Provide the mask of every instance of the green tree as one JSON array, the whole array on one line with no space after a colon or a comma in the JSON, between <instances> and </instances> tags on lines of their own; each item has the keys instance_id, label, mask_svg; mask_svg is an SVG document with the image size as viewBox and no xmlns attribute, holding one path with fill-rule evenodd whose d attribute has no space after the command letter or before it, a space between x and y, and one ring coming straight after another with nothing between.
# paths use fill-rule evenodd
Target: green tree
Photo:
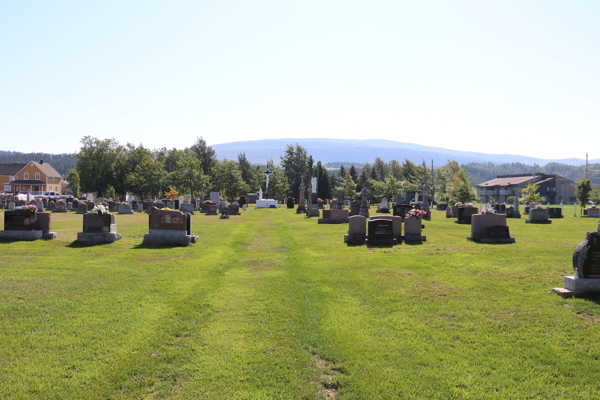
<instances>
[{"instance_id":1,"label":"green tree","mask_svg":"<svg viewBox=\"0 0 600 400\"><path fill-rule=\"evenodd\" d=\"M381 181L385 179L386 176L388 176L388 167L384 161L380 158L378 156L375 160L373 167L374 175L375 175L377 180Z\"/></svg>"},{"instance_id":2,"label":"green tree","mask_svg":"<svg viewBox=\"0 0 600 400\"><path fill-rule=\"evenodd\" d=\"M76 198L80 196L80 179L78 171L75 169L70 169L68 172L67 176L67 180L69 184L69 187L72 192L74 197L76 197Z\"/></svg>"},{"instance_id":3,"label":"green tree","mask_svg":"<svg viewBox=\"0 0 600 400\"><path fill-rule=\"evenodd\" d=\"M174 180L177 188L180 192L185 193L189 192L192 198L197 194L210 188L210 177L204 174L203 171L202 165L199 159L192 155L191 151L186 149L176 165L176 169L173 173Z\"/></svg>"},{"instance_id":4,"label":"green tree","mask_svg":"<svg viewBox=\"0 0 600 400\"><path fill-rule=\"evenodd\" d=\"M579 201L581 209L580 212L583 213L583 209L586 205L590 199L590 194L592 189L590 179L582 179L576 182L576 196Z\"/></svg>"},{"instance_id":5,"label":"green tree","mask_svg":"<svg viewBox=\"0 0 600 400\"><path fill-rule=\"evenodd\" d=\"M453 176L456 176L461 170L460 165L456 161L450 160L443 166L436 169L436 183L437 189L439 196L442 201L450 201L450 195L448 189L448 183L452 181Z\"/></svg>"},{"instance_id":6,"label":"green tree","mask_svg":"<svg viewBox=\"0 0 600 400\"><path fill-rule=\"evenodd\" d=\"M539 190L540 186L532 182L525 187L525 188L521 189L521 195L522 197L518 200L524 204L530 204L536 202L542 202L545 200L544 197L539 194Z\"/></svg>"},{"instance_id":7,"label":"green tree","mask_svg":"<svg viewBox=\"0 0 600 400\"><path fill-rule=\"evenodd\" d=\"M85 192L97 192L100 196L115 180L115 165L117 158L122 150L118 143L115 139L106 139L102 140L90 136L86 136L81 140L82 146L77 156L77 167L80 177L81 190Z\"/></svg>"},{"instance_id":8,"label":"green tree","mask_svg":"<svg viewBox=\"0 0 600 400\"><path fill-rule=\"evenodd\" d=\"M151 156L146 156L142 162L136 166L134 172L128 176L128 185L133 193L142 199L148 197L152 198L163 191L167 173L165 172L161 163L153 160Z\"/></svg>"},{"instance_id":9,"label":"green tree","mask_svg":"<svg viewBox=\"0 0 600 400\"><path fill-rule=\"evenodd\" d=\"M197 157L200 161L203 169L203 173L206 175L212 175L212 169L217 165L216 153L211 147L207 145L205 140L201 137L196 139L196 143L190 147L190 148L196 158Z\"/></svg>"},{"instance_id":10,"label":"green tree","mask_svg":"<svg viewBox=\"0 0 600 400\"><path fill-rule=\"evenodd\" d=\"M313 177L317 177L317 197L323 199L331 199L331 190L329 177L327 169L323 167L321 162L319 160L313 173Z\"/></svg>"},{"instance_id":11,"label":"green tree","mask_svg":"<svg viewBox=\"0 0 600 400\"><path fill-rule=\"evenodd\" d=\"M111 185L109 185L104 193L107 198L117 199L117 194L115 188Z\"/></svg>"},{"instance_id":12,"label":"green tree","mask_svg":"<svg viewBox=\"0 0 600 400\"><path fill-rule=\"evenodd\" d=\"M403 186L402 182L392 175L390 175L384 179L382 183L382 195L392 202L396 195L397 194L403 191Z\"/></svg>"},{"instance_id":13,"label":"green tree","mask_svg":"<svg viewBox=\"0 0 600 400\"><path fill-rule=\"evenodd\" d=\"M290 189L287 177L280 166L275 166L273 160L269 160L267 163L267 168L273 172L269 177L268 195L272 198L283 198L289 193ZM264 179L264 174L261 173L264 182L263 186L266 193L267 190L266 185L266 179Z\"/></svg>"},{"instance_id":14,"label":"green tree","mask_svg":"<svg viewBox=\"0 0 600 400\"><path fill-rule=\"evenodd\" d=\"M349 170L349 174L354 182L357 182L358 180L358 175L356 169L357 168L353 165L352 164Z\"/></svg>"},{"instance_id":15,"label":"green tree","mask_svg":"<svg viewBox=\"0 0 600 400\"><path fill-rule=\"evenodd\" d=\"M246 157L245 153L242 153L238 154L238 164L241 172L242 178L249 186L252 182L253 175L252 172L252 168L250 163Z\"/></svg>"},{"instance_id":16,"label":"green tree","mask_svg":"<svg viewBox=\"0 0 600 400\"><path fill-rule=\"evenodd\" d=\"M288 180L291 196L299 200L299 186L301 181L301 177L304 177L304 185L308 187L308 183L313 175L313 158L308 153L305 148L297 143L295 146L291 145L287 145L284 155L281 158L280 164Z\"/></svg>"},{"instance_id":17,"label":"green tree","mask_svg":"<svg viewBox=\"0 0 600 400\"><path fill-rule=\"evenodd\" d=\"M240 169L236 162L231 160L224 160L223 162L219 162L212 168L213 174L213 188L223 193L223 196L230 200L234 200L238 196L248 192L248 186L242 178Z\"/></svg>"},{"instance_id":18,"label":"green tree","mask_svg":"<svg viewBox=\"0 0 600 400\"><path fill-rule=\"evenodd\" d=\"M453 175L447 183L447 188L448 198L450 203L457 203L455 202L466 203L475 201L476 196L472 189L472 185L467 171L461 168L455 175Z\"/></svg>"},{"instance_id":19,"label":"green tree","mask_svg":"<svg viewBox=\"0 0 600 400\"><path fill-rule=\"evenodd\" d=\"M346 176L346 172L343 163L340 167L340 171L339 174L340 178L342 178Z\"/></svg>"},{"instance_id":20,"label":"green tree","mask_svg":"<svg viewBox=\"0 0 600 400\"><path fill-rule=\"evenodd\" d=\"M356 183L349 174L345 175L346 176L338 178L338 185L335 189L342 192L343 198L349 200L353 200L357 197L356 187Z\"/></svg>"},{"instance_id":21,"label":"green tree","mask_svg":"<svg viewBox=\"0 0 600 400\"><path fill-rule=\"evenodd\" d=\"M594 201L597 205L598 204L600 203L600 186L593 186L590 193L590 200Z\"/></svg>"},{"instance_id":22,"label":"green tree","mask_svg":"<svg viewBox=\"0 0 600 400\"><path fill-rule=\"evenodd\" d=\"M121 151L119 152L115 161L113 186L118 194L126 194L130 189L127 184L129 175L134 172L136 166L140 163L147 157L152 155L152 152L141 145L137 147L128 142L125 146L121 146Z\"/></svg>"}]
</instances>

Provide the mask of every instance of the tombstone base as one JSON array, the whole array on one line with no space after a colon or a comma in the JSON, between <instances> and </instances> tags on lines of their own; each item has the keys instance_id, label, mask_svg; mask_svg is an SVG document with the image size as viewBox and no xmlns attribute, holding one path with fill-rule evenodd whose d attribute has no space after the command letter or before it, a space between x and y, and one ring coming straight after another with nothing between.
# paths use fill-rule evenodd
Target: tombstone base
<instances>
[{"instance_id":1,"label":"tombstone base","mask_svg":"<svg viewBox=\"0 0 600 400\"><path fill-rule=\"evenodd\" d=\"M86 211L80 210L76 210L76 214L85 214L88 212Z\"/></svg>"},{"instance_id":2,"label":"tombstone base","mask_svg":"<svg viewBox=\"0 0 600 400\"><path fill-rule=\"evenodd\" d=\"M45 233L41 230L22 231L12 230L2 230L0 233L0 240L19 241L32 241L44 239L55 239L57 235L53 232Z\"/></svg>"},{"instance_id":3,"label":"tombstone base","mask_svg":"<svg viewBox=\"0 0 600 400\"><path fill-rule=\"evenodd\" d=\"M85 243L112 243L116 241L121 239L121 235L117 233L90 233L78 232L77 235L77 241Z\"/></svg>"},{"instance_id":4,"label":"tombstone base","mask_svg":"<svg viewBox=\"0 0 600 400\"><path fill-rule=\"evenodd\" d=\"M521 218L521 214L519 213L515 213L513 212L511 216L508 216L507 214L507 218L514 218L519 219Z\"/></svg>"},{"instance_id":5,"label":"tombstone base","mask_svg":"<svg viewBox=\"0 0 600 400\"><path fill-rule=\"evenodd\" d=\"M377 210L376 213L390 213L390 210L388 209L379 209L381 210Z\"/></svg>"},{"instance_id":6,"label":"tombstone base","mask_svg":"<svg viewBox=\"0 0 600 400\"><path fill-rule=\"evenodd\" d=\"M199 209L198 211L201 213L206 213L206 210L204 209Z\"/></svg>"},{"instance_id":7,"label":"tombstone base","mask_svg":"<svg viewBox=\"0 0 600 400\"><path fill-rule=\"evenodd\" d=\"M556 287L552 289L552 293L553 292L559 295L564 298L569 298L574 296L575 294L575 292L570 291L570 290L558 287Z\"/></svg>"},{"instance_id":8,"label":"tombstone base","mask_svg":"<svg viewBox=\"0 0 600 400\"><path fill-rule=\"evenodd\" d=\"M467 241L472 241L476 243L489 244L509 244L516 243L516 239L514 238L487 238L475 239L471 237L467 237Z\"/></svg>"},{"instance_id":9,"label":"tombstone base","mask_svg":"<svg viewBox=\"0 0 600 400\"><path fill-rule=\"evenodd\" d=\"M423 242L427 240L427 237L422 235L405 235L401 236L402 240L406 242Z\"/></svg>"},{"instance_id":10,"label":"tombstone base","mask_svg":"<svg viewBox=\"0 0 600 400\"><path fill-rule=\"evenodd\" d=\"M366 240L367 236L366 235L350 234L345 234L344 237L344 243L353 244L364 244Z\"/></svg>"},{"instance_id":11,"label":"tombstone base","mask_svg":"<svg viewBox=\"0 0 600 400\"><path fill-rule=\"evenodd\" d=\"M227 214L221 214L220 217L220 219L229 219L229 215Z\"/></svg>"},{"instance_id":12,"label":"tombstone base","mask_svg":"<svg viewBox=\"0 0 600 400\"><path fill-rule=\"evenodd\" d=\"M551 224L552 222L553 221L547 220L542 220L538 221L526 219L524 222L526 223L537 224Z\"/></svg>"},{"instance_id":13,"label":"tombstone base","mask_svg":"<svg viewBox=\"0 0 600 400\"><path fill-rule=\"evenodd\" d=\"M318 224L338 224L349 223L349 219L347 218L321 218L319 219L318 220Z\"/></svg>"},{"instance_id":14,"label":"tombstone base","mask_svg":"<svg viewBox=\"0 0 600 400\"><path fill-rule=\"evenodd\" d=\"M368 238L366 239L367 245L395 245L397 244L397 240L395 238L391 239L382 239L372 240L374 239L369 240Z\"/></svg>"},{"instance_id":15,"label":"tombstone base","mask_svg":"<svg viewBox=\"0 0 600 400\"><path fill-rule=\"evenodd\" d=\"M205 214L205 215L210 216L208 215L212 216L216 216L217 214L216 210L215 212L210 212L206 211Z\"/></svg>"},{"instance_id":16,"label":"tombstone base","mask_svg":"<svg viewBox=\"0 0 600 400\"><path fill-rule=\"evenodd\" d=\"M309 209L306 215L308 216L306 217L319 217L320 215L319 210L316 208L312 208L310 209Z\"/></svg>"},{"instance_id":17,"label":"tombstone base","mask_svg":"<svg viewBox=\"0 0 600 400\"><path fill-rule=\"evenodd\" d=\"M236 213L234 212L228 214L231 215L241 215L241 213L239 212Z\"/></svg>"},{"instance_id":18,"label":"tombstone base","mask_svg":"<svg viewBox=\"0 0 600 400\"><path fill-rule=\"evenodd\" d=\"M133 214L132 210L128 210L130 211L120 212L119 210L118 214L120 215L127 214Z\"/></svg>"},{"instance_id":19,"label":"tombstone base","mask_svg":"<svg viewBox=\"0 0 600 400\"><path fill-rule=\"evenodd\" d=\"M186 231L167 230L157 229L151 229L149 233L144 235L143 244L151 246L167 246L171 245L182 246L186 246L192 243L196 243L196 235L187 235Z\"/></svg>"},{"instance_id":20,"label":"tombstone base","mask_svg":"<svg viewBox=\"0 0 600 400\"><path fill-rule=\"evenodd\" d=\"M550 216L549 214L548 218L554 218L552 219L559 218L563 218L565 217L561 215L559 216Z\"/></svg>"},{"instance_id":21,"label":"tombstone base","mask_svg":"<svg viewBox=\"0 0 600 400\"><path fill-rule=\"evenodd\" d=\"M580 217L587 218L600 218L600 215L598 216L591 215L593 216L587 215L583 215Z\"/></svg>"},{"instance_id":22,"label":"tombstone base","mask_svg":"<svg viewBox=\"0 0 600 400\"><path fill-rule=\"evenodd\" d=\"M66 213L69 211L67 210L52 210L53 213Z\"/></svg>"},{"instance_id":23,"label":"tombstone base","mask_svg":"<svg viewBox=\"0 0 600 400\"><path fill-rule=\"evenodd\" d=\"M564 288L571 291L576 295L582 293L600 293L600 279L588 278L589 279L580 278L573 276L564 276Z\"/></svg>"}]
</instances>

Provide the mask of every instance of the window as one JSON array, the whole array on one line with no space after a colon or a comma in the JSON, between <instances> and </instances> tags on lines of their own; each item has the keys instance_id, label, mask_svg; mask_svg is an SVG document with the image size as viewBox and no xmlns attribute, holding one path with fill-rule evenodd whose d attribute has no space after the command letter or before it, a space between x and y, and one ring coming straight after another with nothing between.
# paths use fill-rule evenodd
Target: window
<instances>
[{"instance_id":1,"label":"window","mask_svg":"<svg viewBox=\"0 0 600 400\"><path fill-rule=\"evenodd\" d=\"M10 181L14 181L15 180L15 176L9 176L8 180Z\"/></svg>"},{"instance_id":2,"label":"window","mask_svg":"<svg viewBox=\"0 0 600 400\"><path fill-rule=\"evenodd\" d=\"M24 174L24 180L28 180L29 179L29 175L26 171Z\"/></svg>"},{"instance_id":3,"label":"window","mask_svg":"<svg viewBox=\"0 0 600 400\"><path fill-rule=\"evenodd\" d=\"M35 178L36 180L40 180L40 173L35 173Z\"/></svg>"},{"instance_id":4,"label":"window","mask_svg":"<svg viewBox=\"0 0 600 400\"><path fill-rule=\"evenodd\" d=\"M52 191L53 189L52 185L49 186L49 191Z\"/></svg>"}]
</instances>

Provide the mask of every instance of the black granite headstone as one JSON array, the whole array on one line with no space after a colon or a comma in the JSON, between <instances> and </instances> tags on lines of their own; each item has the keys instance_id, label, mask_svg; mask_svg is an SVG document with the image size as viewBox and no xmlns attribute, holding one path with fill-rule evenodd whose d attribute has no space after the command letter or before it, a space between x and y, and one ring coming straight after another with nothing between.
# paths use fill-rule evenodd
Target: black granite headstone
<instances>
[{"instance_id":1,"label":"black granite headstone","mask_svg":"<svg viewBox=\"0 0 600 400\"><path fill-rule=\"evenodd\" d=\"M20 231L35 230L36 217L35 213L31 213L26 211L18 210L12 211L4 211L4 230L11 231L17 230Z\"/></svg>"},{"instance_id":2,"label":"black granite headstone","mask_svg":"<svg viewBox=\"0 0 600 400\"><path fill-rule=\"evenodd\" d=\"M393 239L393 223L391 220L381 219L374 220L368 220L368 241L389 240Z\"/></svg>"},{"instance_id":3,"label":"black granite headstone","mask_svg":"<svg viewBox=\"0 0 600 400\"><path fill-rule=\"evenodd\" d=\"M490 226L486 228L486 238L491 239L510 239L509 228L508 226L497 225L495 226Z\"/></svg>"},{"instance_id":4,"label":"black granite headstone","mask_svg":"<svg viewBox=\"0 0 600 400\"><path fill-rule=\"evenodd\" d=\"M600 233L596 232L590 232L577 248L573 255L573 267L576 272L576 275L580 278L600 278Z\"/></svg>"}]
</instances>

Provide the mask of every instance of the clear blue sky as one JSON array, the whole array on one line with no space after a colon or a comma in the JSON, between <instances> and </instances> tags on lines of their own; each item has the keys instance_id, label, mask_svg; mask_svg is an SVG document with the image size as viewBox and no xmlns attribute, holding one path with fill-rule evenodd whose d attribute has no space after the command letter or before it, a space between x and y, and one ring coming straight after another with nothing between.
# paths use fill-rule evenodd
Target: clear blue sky
<instances>
[{"instance_id":1,"label":"clear blue sky","mask_svg":"<svg viewBox=\"0 0 600 400\"><path fill-rule=\"evenodd\" d=\"M119 142L182 148L191 145L201 135L211 144L252 139L292 137L379 138L472 151L521 154L546 158L586 157L600 158L597 146L600 129L600 1L393 1L385 2L313 1L95 1L70 2L3 1L0 6L0 150L75 152L82 136L115 137Z\"/></svg>"}]
</instances>

